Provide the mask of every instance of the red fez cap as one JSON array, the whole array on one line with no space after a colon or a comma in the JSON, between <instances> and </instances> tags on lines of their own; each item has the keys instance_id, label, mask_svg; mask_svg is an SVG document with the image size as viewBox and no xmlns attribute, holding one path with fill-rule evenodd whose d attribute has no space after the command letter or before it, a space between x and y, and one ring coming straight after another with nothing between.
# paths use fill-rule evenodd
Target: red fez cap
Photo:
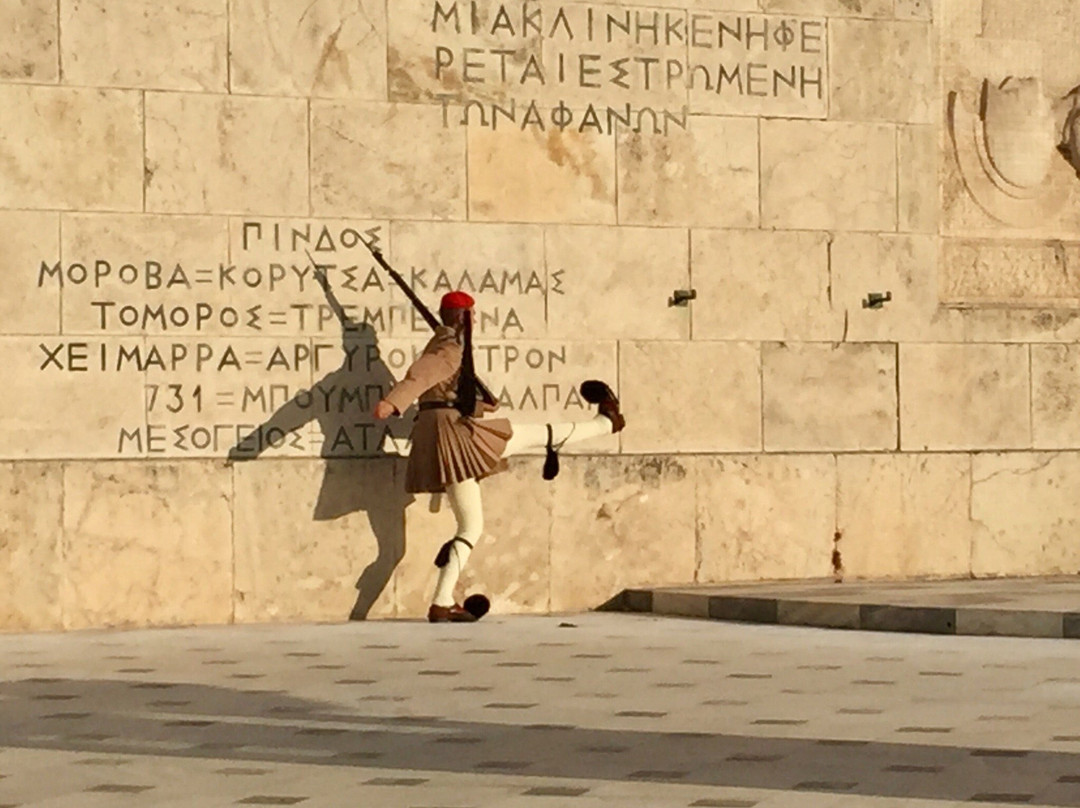
<instances>
[{"instance_id":1,"label":"red fez cap","mask_svg":"<svg viewBox=\"0 0 1080 808\"><path fill-rule=\"evenodd\" d=\"M474 307L475 303L474 299L467 293L460 291L454 291L444 295L440 304L440 310L470 309Z\"/></svg>"}]
</instances>

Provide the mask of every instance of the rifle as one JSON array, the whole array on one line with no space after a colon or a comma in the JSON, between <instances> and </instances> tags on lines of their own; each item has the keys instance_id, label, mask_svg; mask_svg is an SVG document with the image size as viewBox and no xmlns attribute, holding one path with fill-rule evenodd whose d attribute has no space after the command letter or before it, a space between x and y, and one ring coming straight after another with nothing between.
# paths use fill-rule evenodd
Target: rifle
<instances>
[{"instance_id":1,"label":"rifle","mask_svg":"<svg viewBox=\"0 0 1080 808\"><path fill-rule=\"evenodd\" d=\"M384 258L382 252L361 237L360 240L372 255L376 261L390 276L430 327L434 330L441 326L440 322L409 285L406 281ZM478 377L474 377L477 390L484 403L490 406L497 406L498 400L489 389ZM308 259L312 262L313 269L317 271L320 266L306 249Z\"/></svg>"}]
</instances>

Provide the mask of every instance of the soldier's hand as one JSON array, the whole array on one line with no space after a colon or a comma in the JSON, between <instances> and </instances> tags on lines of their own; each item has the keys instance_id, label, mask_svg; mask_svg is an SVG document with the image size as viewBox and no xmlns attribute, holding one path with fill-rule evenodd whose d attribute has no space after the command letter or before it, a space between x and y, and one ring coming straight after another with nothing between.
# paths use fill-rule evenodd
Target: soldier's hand
<instances>
[{"instance_id":1,"label":"soldier's hand","mask_svg":"<svg viewBox=\"0 0 1080 808\"><path fill-rule=\"evenodd\" d=\"M384 420L396 414L397 412L396 408L391 404L384 400L380 400L376 405L373 412L374 418L378 420Z\"/></svg>"}]
</instances>

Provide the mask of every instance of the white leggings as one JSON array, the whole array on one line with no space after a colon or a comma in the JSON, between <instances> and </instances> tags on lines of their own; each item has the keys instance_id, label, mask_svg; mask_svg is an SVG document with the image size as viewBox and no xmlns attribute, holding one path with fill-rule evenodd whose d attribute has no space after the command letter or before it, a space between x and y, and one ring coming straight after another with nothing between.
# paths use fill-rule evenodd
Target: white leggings
<instances>
[{"instance_id":1,"label":"white leggings","mask_svg":"<svg viewBox=\"0 0 1080 808\"><path fill-rule=\"evenodd\" d=\"M469 543L454 541L450 547L448 563L440 570L433 603L440 606L450 606L455 603L453 591L474 546L483 534L483 508L479 482L474 478L447 486L446 494L457 522L455 537ZM612 433L612 421L604 416L598 415L587 421L552 424L553 443L556 448ZM506 457L525 452L547 448L548 434L546 424L512 424L512 435L503 454Z\"/></svg>"}]
</instances>

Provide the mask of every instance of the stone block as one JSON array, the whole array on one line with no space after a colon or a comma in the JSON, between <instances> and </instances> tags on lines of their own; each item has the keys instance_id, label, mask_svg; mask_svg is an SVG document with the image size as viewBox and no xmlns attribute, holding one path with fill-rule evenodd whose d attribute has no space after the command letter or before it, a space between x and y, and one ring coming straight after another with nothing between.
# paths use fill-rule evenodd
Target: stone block
<instances>
[{"instance_id":1,"label":"stone block","mask_svg":"<svg viewBox=\"0 0 1080 808\"><path fill-rule=\"evenodd\" d=\"M659 136L648 129L640 132L621 130L618 139L618 217L621 224L684 225L703 227L756 227L758 223L758 125L755 119L722 118L696 116L688 118L688 129L672 128L668 136Z\"/></svg>"},{"instance_id":2,"label":"stone block","mask_svg":"<svg viewBox=\"0 0 1080 808\"><path fill-rule=\"evenodd\" d=\"M243 285L228 287L220 282L219 265L229 266L229 244L224 218L130 214L71 214L62 215L60 250L42 256L53 268L62 255L61 273L50 273L46 279L48 290L63 288L63 332L128 336L143 334L183 334L189 338L236 333L236 328L227 328L218 317L199 323L194 311L199 302L229 303ZM179 314L172 320L144 317L147 307L154 309L161 304L170 312L181 307L192 314L185 325ZM121 308L135 306L138 316L120 316ZM254 293L248 306L259 301ZM209 273L199 271L213 266ZM211 283L203 282L215 275Z\"/></svg>"},{"instance_id":3,"label":"stone block","mask_svg":"<svg viewBox=\"0 0 1080 808\"><path fill-rule=\"evenodd\" d=\"M966 454L928 454L906 455L838 455L837 549L845 578L912 578L922 576L964 576L971 571L972 524L969 517L971 482L970 459Z\"/></svg>"},{"instance_id":4,"label":"stone block","mask_svg":"<svg viewBox=\"0 0 1080 808\"><path fill-rule=\"evenodd\" d=\"M982 35L983 25L983 0L938 0L933 11L934 17L944 36L953 39L973 39Z\"/></svg>"},{"instance_id":5,"label":"stone block","mask_svg":"<svg viewBox=\"0 0 1080 808\"><path fill-rule=\"evenodd\" d=\"M940 157L939 134L934 126L901 126L898 131L898 162L899 231L906 232L937 234L940 209L939 166Z\"/></svg>"},{"instance_id":6,"label":"stone block","mask_svg":"<svg viewBox=\"0 0 1080 808\"><path fill-rule=\"evenodd\" d=\"M1064 638L1073 639L1080 639L1080 613L1063 614L1063 634Z\"/></svg>"},{"instance_id":7,"label":"stone block","mask_svg":"<svg viewBox=\"0 0 1080 808\"><path fill-rule=\"evenodd\" d=\"M992 39L1003 39L1045 41L1071 38L1069 32L1075 31L1080 24L1080 9L1070 0L1045 0L1035 9L1005 0L983 0L982 7L983 28L982 36Z\"/></svg>"},{"instance_id":8,"label":"stone block","mask_svg":"<svg viewBox=\"0 0 1080 808\"><path fill-rule=\"evenodd\" d=\"M691 234L691 263L694 287L698 290L698 302L692 304L694 335L696 339L797 340L839 340L842 334L842 314L831 307L828 241L825 234L722 230L694 230Z\"/></svg>"},{"instance_id":9,"label":"stone block","mask_svg":"<svg viewBox=\"0 0 1080 808\"><path fill-rule=\"evenodd\" d=\"M1080 305L1080 242L943 239L942 244L942 273L941 298L952 305L1017 304L1035 307L1059 304Z\"/></svg>"},{"instance_id":10,"label":"stone block","mask_svg":"<svg viewBox=\"0 0 1080 808\"><path fill-rule=\"evenodd\" d=\"M315 214L332 216L434 219L466 219L466 138L464 128L444 126L440 109L416 105L321 101L312 103L311 148L312 203Z\"/></svg>"},{"instance_id":11,"label":"stone block","mask_svg":"<svg viewBox=\"0 0 1080 808\"><path fill-rule=\"evenodd\" d=\"M54 82L58 80L59 74L56 0L8 0L0 10L0 80L11 81Z\"/></svg>"},{"instance_id":12,"label":"stone block","mask_svg":"<svg viewBox=\"0 0 1080 808\"><path fill-rule=\"evenodd\" d=\"M860 625L860 608L858 604L787 600L781 600L778 604L777 622L782 625L793 625L845 629L858 629Z\"/></svg>"},{"instance_id":13,"label":"stone block","mask_svg":"<svg viewBox=\"0 0 1080 808\"><path fill-rule=\"evenodd\" d=\"M0 85L0 108L5 111L4 139L0 142L0 207L95 210L141 210L142 204L143 161L142 156L142 130L139 93L133 91L82 89L21 85Z\"/></svg>"},{"instance_id":14,"label":"stone block","mask_svg":"<svg viewBox=\"0 0 1080 808\"><path fill-rule=\"evenodd\" d=\"M1080 449L1080 426L1076 417L1077 405L1080 400L1080 348L1075 345L1032 345L1031 349L1033 446L1039 449Z\"/></svg>"},{"instance_id":15,"label":"stone block","mask_svg":"<svg viewBox=\"0 0 1080 808\"><path fill-rule=\"evenodd\" d=\"M704 593L669 591L660 590L652 593L652 602L650 611L657 614L705 618L709 617L710 596Z\"/></svg>"},{"instance_id":16,"label":"stone block","mask_svg":"<svg viewBox=\"0 0 1080 808\"><path fill-rule=\"evenodd\" d=\"M137 352L143 340L87 337L0 337L0 366L5 367L5 383L0 390L0 458L13 460L78 458L137 457L146 454L143 374L133 362L123 361L118 370L119 354ZM130 433L130 439L123 438L123 429Z\"/></svg>"},{"instance_id":17,"label":"stone block","mask_svg":"<svg viewBox=\"0 0 1080 808\"><path fill-rule=\"evenodd\" d=\"M939 297L937 240L928 236L906 236L842 233L835 236L831 249L833 307L844 312L847 340L905 342L960 341L963 333L963 316L960 311L942 306ZM891 293L892 299L878 308L869 308L866 304L871 293Z\"/></svg>"},{"instance_id":18,"label":"stone block","mask_svg":"<svg viewBox=\"0 0 1080 808\"><path fill-rule=\"evenodd\" d=\"M761 361L759 348L755 343L703 342L624 342L620 344L620 398L630 426L622 434L622 450L632 452L752 451L761 449Z\"/></svg>"},{"instance_id":19,"label":"stone block","mask_svg":"<svg viewBox=\"0 0 1080 808\"><path fill-rule=\"evenodd\" d=\"M829 111L827 56L829 49L829 29L826 19L819 17L725 13L713 13L695 8L690 11L686 23L689 52L685 82L688 86L689 109L695 114L741 116L764 118L825 118ZM815 9L789 8L800 14L815 14Z\"/></svg>"},{"instance_id":20,"label":"stone block","mask_svg":"<svg viewBox=\"0 0 1080 808\"><path fill-rule=\"evenodd\" d=\"M266 215L303 215L308 213L307 167L308 137L305 101L295 99L275 98L253 98L167 93L146 93L146 206L149 211L168 213L244 213L255 210Z\"/></svg>"},{"instance_id":21,"label":"stone block","mask_svg":"<svg viewBox=\"0 0 1080 808\"><path fill-rule=\"evenodd\" d=\"M236 549L235 604L236 622L329 621L394 615L394 573L405 552L405 509L414 498L403 491L403 461L387 458L375 460L254 461L234 465L235 501L234 532Z\"/></svg>"},{"instance_id":22,"label":"stone block","mask_svg":"<svg viewBox=\"0 0 1080 808\"><path fill-rule=\"evenodd\" d=\"M1080 340L1080 312L1074 310L1045 308L1037 309L987 307L979 308L961 309L960 315L963 327L963 341L976 343L995 342L1008 343L1053 343L1074 342Z\"/></svg>"},{"instance_id":23,"label":"stone block","mask_svg":"<svg viewBox=\"0 0 1080 808\"><path fill-rule=\"evenodd\" d=\"M941 0L934 2L931 0L895 0L895 14L898 19L907 20L917 20L930 21L934 15L934 5L941 6Z\"/></svg>"},{"instance_id":24,"label":"stone block","mask_svg":"<svg viewBox=\"0 0 1080 808\"><path fill-rule=\"evenodd\" d=\"M60 603L61 558L62 472L60 464L0 463L0 478L5 499L0 518L0 577L5 583L0 589L0 631L41 631L61 628L62 622Z\"/></svg>"},{"instance_id":25,"label":"stone block","mask_svg":"<svg viewBox=\"0 0 1080 808\"><path fill-rule=\"evenodd\" d=\"M855 123L763 120L761 124L762 150L761 174L762 190L762 226L766 228L873 231L895 231L897 224L896 132L892 126Z\"/></svg>"},{"instance_id":26,"label":"stone block","mask_svg":"<svg viewBox=\"0 0 1080 808\"><path fill-rule=\"evenodd\" d=\"M885 18L893 15L893 3L889 0L761 0L763 10L767 12L789 12L803 14L819 14L843 17L847 16L858 17Z\"/></svg>"},{"instance_id":27,"label":"stone block","mask_svg":"<svg viewBox=\"0 0 1080 808\"><path fill-rule=\"evenodd\" d=\"M462 574L456 596L458 604L470 594L482 593L490 597L493 614L548 612L550 597L550 547L553 486L540 480L540 463L535 460L512 460L510 470L481 482L484 511L484 533ZM406 512L406 540L409 551L396 571L398 617L424 617L430 604L438 574L433 560L443 543L455 536L456 524L447 495L417 495L416 501ZM564 458L562 475L569 462Z\"/></svg>"},{"instance_id":28,"label":"stone block","mask_svg":"<svg viewBox=\"0 0 1080 808\"><path fill-rule=\"evenodd\" d=\"M491 130L473 127L468 132L468 211L471 220L599 224L616 224L615 136L580 133L576 131Z\"/></svg>"},{"instance_id":29,"label":"stone block","mask_svg":"<svg viewBox=\"0 0 1080 808\"><path fill-rule=\"evenodd\" d=\"M896 449L897 442L896 347L888 344L797 344L771 343L762 347L764 430L764 446L767 451L877 450Z\"/></svg>"},{"instance_id":30,"label":"stone block","mask_svg":"<svg viewBox=\"0 0 1080 808\"><path fill-rule=\"evenodd\" d=\"M830 21L830 117L841 120L868 121L886 121L902 123L932 123L936 109L937 84L935 70L936 59L931 26L922 22L843 19Z\"/></svg>"},{"instance_id":31,"label":"stone block","mask_svg":"<svg viewBox=\"0 0 1080 808\"><path fill-rule=\"evenodd\" d=\"M690 309L668 305L674 290L689 288L688 240L686 230L658 228L566 226L545 228L546 263L550 288L560 291L549 295L547 303L548 332L551 337L565 339L611 339L626 338L649 339L688 339L690 335Z\"/></svg>"},{"instance_id":32,"label":"stone block","mask_svg":"<svg viewBox=\"0 0 1080 808\"><path fill-rule=\"evenodd\" d=\"M562 472L553 485L553 517L551 523L551 611L561 612L595 608L628 587L691 583L694 579L695 539L693 500L695 483L693 467L675 458L651 457L593 457L564 460Z\"/></svg>"},{"instance_id":33,"label":"stone block","mask_svg":"<svg viewBox=\"0 0 1080 808\"><path fill-rule=\"evenodd\" d=\"M106 0L60 0L61 55L64 80L73 84L171 90L221 92L227 91L227 70L229 31L227 0L181 0L173 3L159 4L146 1L117 3Z\"/></svg>"},{"instance_id":34,"label":"stone block","mask_svg":"<svg viewBox=\"0 0 1080 808\"><path fill-rule=\"evenodd\" d=\"M389 260L406 278L432 311L437 311L441 295L453 289L463 289L477 300L474 334L476 339L542 339L548 336L546 307L565 294L562 274L551 277L545 264L545 234L541 226L478 223L435 222L394 222L391 226ZM428 325L416 317L414 336L422 337L430 332ZM400 291L393 287L389 299L410 306Z\"/></svg>"},{"instance_id":35,"label":"stone block","mask_svg":"<svg viewBox=\"0 0 1080 808\"><path fill-rule=\"evenodd\" d=\"M775 624L778 618L779 604L777 599L764 597L716 596L711 596L709 600L709 618L728 621L755 623Z\"/></svg>"},{"instance_id":36,"label":"stone block","mask_svg":"<svg viewBox=\"0 0 1080 808\"><path fill-rule=\"evenodd\" d=\"M231 4L231 92L310 97L350 97L376 101L385 100L387 89L386 50L387 35L386 4L377 0L331 0L303 5L283 0L237 0Z\"/></svg>"},{"instance_id":37,"label":"stone block","mask_svg":"<svg viewBox=\"0 0 1080 808\"><path fill-rule=\"evenodd\" d=\"M958 609L956 617L956 631L957 635L1038 637L1060 639L1064 637L1063 615L1059 612L1021 611L986 609Z\"/></svg>"},{"instance_id":38,"label":"stone block","mask_svg":"<svg viewBox=\"0 0 1080 808\"><path fill-rule=\"evenodd\" d=\"M41 283L42 261L51 265L60 257L60 223L58 213L2 211L0 216L0 230L5 236L5 249L0 255L0 276L3 280L5 293L0 302L0 332L7 335L30 334L56 334L60 328L60 286L47 281Z\"/></svg>"},{"instance_id":39,"label":"stone block","mask_svg":"<svg viewBox=\"0 0 1080 808\"><path fill-rule=\"evenodd\" d=\"M699 562L696 580L702 583L780 579L822 578L833 574L831 561L836 517L836 467L832 455L759 455L703 458L698 459L696 500Z\"/></svg>"},{"instance_id":40,"label":"stone block","mask_svg":"<svg viewBox=\"0 0 1080 808\"><path fill-rule=\"evenodd\" d=\"M875 631L910 632L914 633L951 635L956 633L956 620L957 610L949 608L928 608L865 604L860 606L860 628L864 630Z\"/></svg>"},{"instance_id":41,"label":"stone block","mask_svg":"<svg viewBox=\"0 0 1080 808\"><path fill-rule=\"evenodd\" d=\"M335 342L351 350L359 344L366 351L368 344L401 329L412 317L412 308L363 244L383 249L394 263L388 247L389 225L385 220L284 219L254 216L229 218L229 258L235 269L223 283L213 274L215 286L225 292L229 303L246 312L252 307L258 307L260 332L253 329L249 333L312 338L316 344ZM330 286L329 293L316 281L313 262L325 273Z\"/></svg>"},{"instance_id":42,"label":"stone block","mask_svg":"<svg viewBox=\"0 0 1080 808\"><path fill-rule=\"evenodd\" d=\"M1040 454L1034 453L1009 453L1005 454L975 454L972 463L972 520L976 524L972 552L972 571L975 576L1075 575L1080 569L1080 547L1075 539L1080 523L1080 507L1074 494L1080 479L1080 455L1073 453Z\"/></svg>"},{"instance_id":43,"label":"stone block","mask_svg":"<svg viewBox=\"0 0 1080 808\"><path fill-rule=\"evenodd\" d=\"M961 345L949 344L919 345L907 344L899 348L899 375L901 448L905 451L1024 448L1031 446L1029 394L1030 369L1027 347L1020 345Z\"/></svg>"},{"instance_id":44,"label":"stone block","mask_svg":"<svg viewBox=\"0 0 1080 808\"><path fill-rule=\"evenodd\" d=\"M233 549L230 528L232 513L232 484L229 472L219 463L80 463L65 464L63 492L63 575L61 597L65 628L149 625L156 626L231 622L233 612L230 586L233 573Z\"/></svg>"}]
</instances>

